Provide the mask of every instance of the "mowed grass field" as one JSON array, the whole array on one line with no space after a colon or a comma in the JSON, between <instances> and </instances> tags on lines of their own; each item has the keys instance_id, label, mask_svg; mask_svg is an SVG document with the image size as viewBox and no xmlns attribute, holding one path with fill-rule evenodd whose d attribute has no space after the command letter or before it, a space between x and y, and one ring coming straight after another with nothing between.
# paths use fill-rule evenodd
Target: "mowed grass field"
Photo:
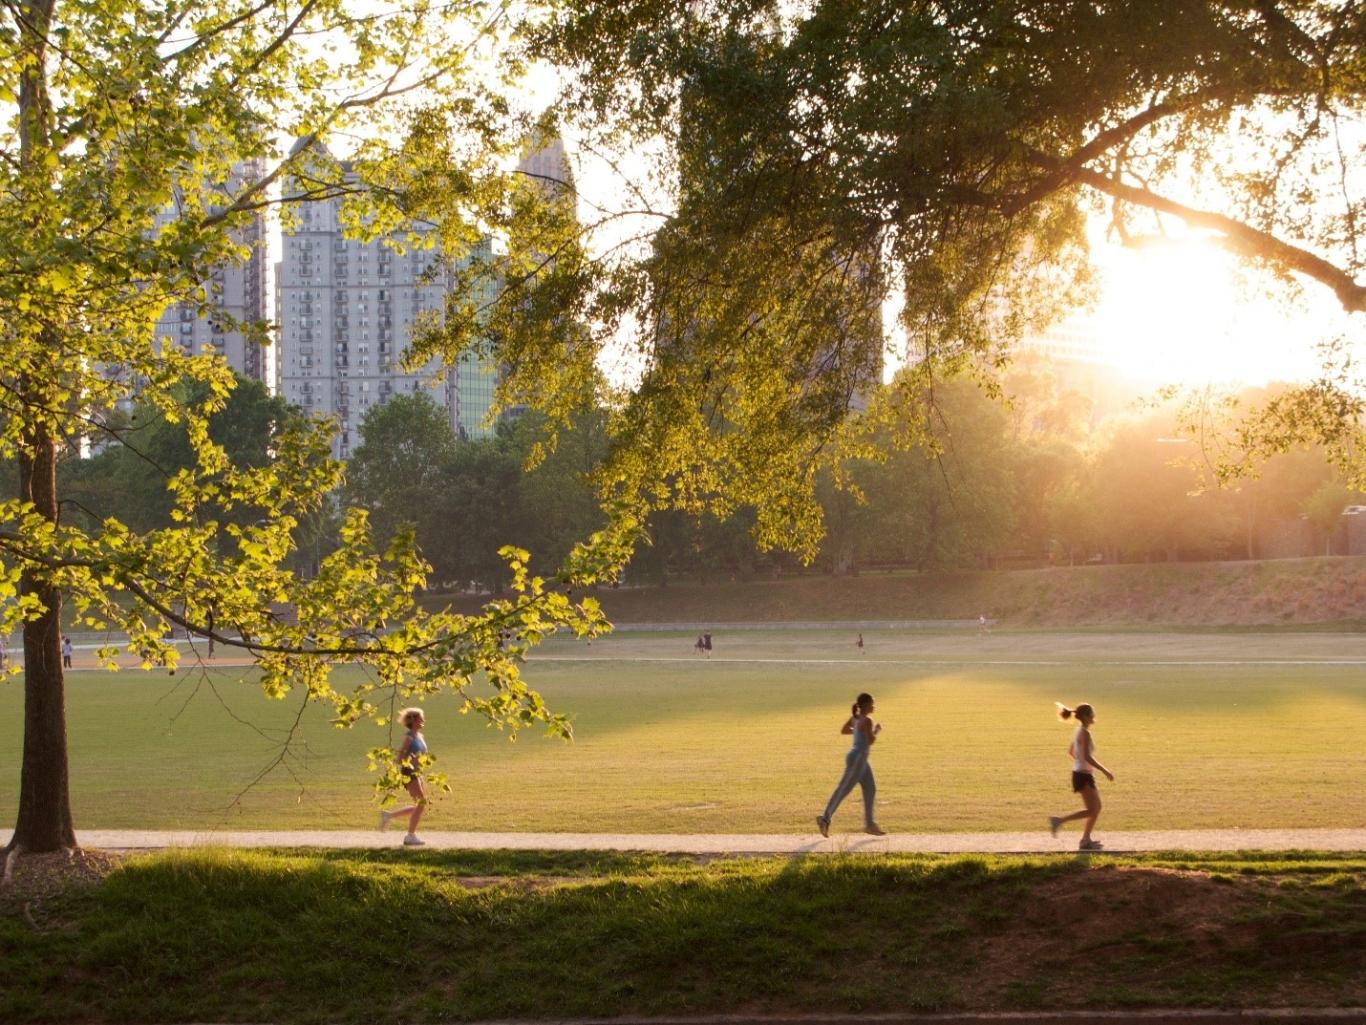
<instances>
[{"instance_id":1,"label":"mowed grass field","mask_svg":"<svg viewBox=\"0 0 1366 1025\"><path fill-rule=\"evenodd\" d=\"M553 708L574 714L577 738L571 745L527 732L514 744L443 698L426 702L428 743L454 784L425 822L432 830L807 833L838 777L849 741L837 734L856 692L873 692L884 731L873 753L881 824L893 832L1002 831L1040 828L1047 814L1072 810L1065 750L1072 730L1055 719L1053 700L1097 706L1096 754L1119 778L1103 788L1103 829L1366 827L1366 639L1350 634L864 632L866 649L858 653L853 630L721 631L711 660L692 656L692 634L624 632L588 645L556 642L541 650L525 672ZM75 671L67 678L72 797L78 828L370 828L375 808L364 752L390 738L374 726L334 730L321 708L304 712L291 752L269 773L300 703L266 701L246 669L186 670L180 673ZM15 815L22 725L22 679L0 685L0 822ZM856 792L835 819L836 833L861 826Z\"/></svg>"}]
</instances>

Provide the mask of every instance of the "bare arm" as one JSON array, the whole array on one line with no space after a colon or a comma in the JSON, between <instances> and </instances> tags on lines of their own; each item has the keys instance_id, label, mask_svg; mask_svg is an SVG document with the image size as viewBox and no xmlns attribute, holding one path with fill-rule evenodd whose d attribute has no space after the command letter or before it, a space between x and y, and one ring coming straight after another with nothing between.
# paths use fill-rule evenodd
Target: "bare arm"
<instances>
[{"instance_id":1,"label":"bare arm","mask_svg":"<svg viewBox=\"0 0 1366 1025\"><path fill-rule=\"evenodd\" d=\"M1086 763L1097 769L1105 775L1109 781L1114 781L1114 774L1093 758L1093 746L1088 732L1085 741L1086 748L1085 757Z\"/></svg>"},{"instance_id":2,"label":"bare arm","mask_svg":"<svg viewBox=\"0 0 1366 1025\"><path fill-rule=\"evenodd\" d=\"M843 735L851 735L853 732L853 724L854 720L852 715L841 728L840 733Z\"/></svg>"}]
</instances>

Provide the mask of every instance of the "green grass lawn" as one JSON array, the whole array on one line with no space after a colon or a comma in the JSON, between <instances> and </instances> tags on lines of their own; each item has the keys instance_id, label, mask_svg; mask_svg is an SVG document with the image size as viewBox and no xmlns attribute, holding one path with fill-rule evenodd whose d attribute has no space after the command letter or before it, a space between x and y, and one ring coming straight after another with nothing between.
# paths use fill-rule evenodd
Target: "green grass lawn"
<instances>
[{"instance_id":1,"label":"green grass lawn","mask_svg":"<svg viewBox=\"0 0 1366 1025\"><path fill-rule=\"evenodd\" d=\"M837 732L857 691L873 692L885 730L874 752L881 824L893 831L986 831L1039 829L1046 815L1072 809L1065 750L1071 730L1053 717L1053 700L1097 706L1096 753L1119 777L1104 792L1103 829L1366 826L1366 664L1296 664L1302 659L1366 660L1366 643L1354 635L960 633L911 635L866 632L867 653L858 657L851 632L720 632L712 661L691 658L689 636L623 633L588 647L554 643L526 672L553 708L574 714L577 740L571 745L525 733L514 745L442 699L428 703L427 740L455 787L429 815L430 829L664 832L807 832L839 775L847 742ZM293 750L261 781L297 711L297 701L268 702L239 670L180 674L89 671L69 676L72 799L79 828L368 828L374 807L363 753L388 737L374 727L334 730L319 711L305 713ZM22 681L0 685L0 821L13 821L18 790ZM856 795L836 817L836 832L859 826Z\"/></svg>"},{"instance_id":2,"label":"green grass lawn","mask_svg":"<svg viewBox=\"0 0 1366 1025\"><path fill-rule=\"evenodd\" d=\"M228 852L201 850L132 859L100 884L21 909L0 899L0 1020L8 1022L415 1022L665 1014L812 1013L1163 1007L1360 1006L1366 999L1365 861L1358 855L1104 859L873 856L735 859L700 864L678 858L622 855L440 852Z\"/></svg>"}]
</instances>

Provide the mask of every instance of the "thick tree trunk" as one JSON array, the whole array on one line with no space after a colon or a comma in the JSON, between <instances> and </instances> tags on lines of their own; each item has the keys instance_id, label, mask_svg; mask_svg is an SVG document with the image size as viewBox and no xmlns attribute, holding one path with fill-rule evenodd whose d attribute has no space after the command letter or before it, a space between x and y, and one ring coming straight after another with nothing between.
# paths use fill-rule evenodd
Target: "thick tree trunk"
<instances>
[{"instance_id":1,"label":"thick tree trunk","mask_svg":"<svg viewBox=\"0 0 1366 1025\"><path fill-rule=\"evenodd\" d=\"M60 636L61 594L46 575L30 564L20 580L21 593L36 596L46 610L42 616L25 624L25 727L18 816L10 848L32 852L47 852L76 846L70 809L63 673ZM45 63L54 0L31 0L20 5L19 33L24 59L18 100L21 168L33 178L33 203L40 203L49 191L51 174L49 133L52 115ZM19 498L32 502L38 514L54 524L57 519L56 438L40 412L24 433L19 460ZM21 382L19 401L31 403L35 411L51 409L60 400L45 392L39 376ZM45 341L50 352L59 352L54 328L47 327Z\"/></svg>"},{"instance_id":2,"label":"thick tree trunk","mask_svg":"<svg viewBox=\"0 0 1366 1025\"><path fill-rule=\"evenodd\" d=\"M68 761L60 626L61 593L31 570L25 572L20 585L23 593L37 596L46 609L42 616L24 625L25 676L25 713L19 808L11 846L29 852L47 852L76 846L69 799ZM20 495L33 503L40 514L55 522L57 514L55 443L44 436L32 439L31 448L20 460Z\"/></svg>"}]
</instances>

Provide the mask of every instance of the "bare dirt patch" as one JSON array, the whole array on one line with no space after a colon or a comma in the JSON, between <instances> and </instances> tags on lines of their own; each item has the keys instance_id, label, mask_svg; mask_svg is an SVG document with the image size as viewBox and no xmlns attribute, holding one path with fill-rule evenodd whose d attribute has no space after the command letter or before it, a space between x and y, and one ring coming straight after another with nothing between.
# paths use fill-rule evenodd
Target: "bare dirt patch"
<instances>
[{"instance_id":1,"label":"bare dirt patch","mask_svg":"<svg viewBox=\"0 0 1366 1025\"><path fill-rule=\"evenodd\" d=\"M1248 966L1274 961L1279 970L1266 976L1263 998L1269 1005L1303 1003L1306 996L1297 987L1299 961L1306 968L1332 967L1321 963L1329 954L1352 961L1355 953L1342 948L1340 935L1325 936L1326 947L1316 943L1316 933L1298 930L1297 915L1280 900L1277 880L1264 877L1222 877L1200 872L1116 866L1040 882L1025 903L984 937L963 992L980 996L968 1002L997 1007L1012 1004L1011 990L1023 984L1037 986L1043 968L1051 1002L1079 1007L1103 998L1106 984L1131 984L1153 996L1183 1003L1192 997L1179 977L1187 967L1199 965ZM1350 972L1333 998L1352 1005L1366 1001L1366 977ZM1153 976L1147 965L1165 966Z\"/></svg>"},{"instance_id":2,"label":"bare dirt patch","mask_svg":"<svg viewBox=\"0 0 1366 1025\"><path fill-rule=\"evenodd\" d=\"M25 903L54 897L74 887L94 885L110 873L120 862L119 856L93 849L76 848L50 853L11 853L6 857L0 879L0 902L21 906Z\"/></svg>"}]
</instances>

